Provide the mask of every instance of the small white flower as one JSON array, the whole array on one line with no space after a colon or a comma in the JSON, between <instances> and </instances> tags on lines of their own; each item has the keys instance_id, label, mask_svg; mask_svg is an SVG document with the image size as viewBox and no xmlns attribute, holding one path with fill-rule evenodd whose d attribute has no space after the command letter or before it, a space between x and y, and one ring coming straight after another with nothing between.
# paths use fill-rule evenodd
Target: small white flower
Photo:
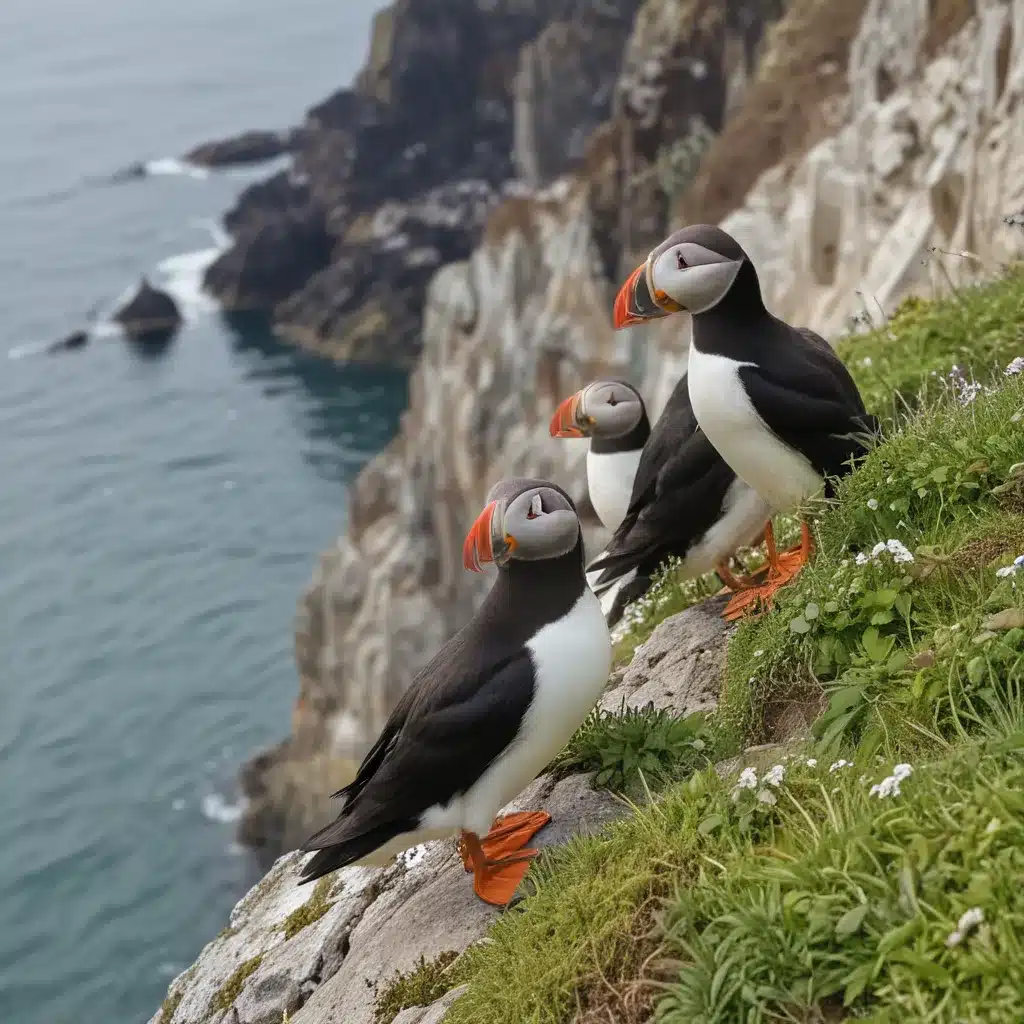
<instances>
[{"instance_id":1,"label":"small white flower","mask_svg":"<svg viewBox=\"0 0 1024 1024\"><path fill-rule=\"evenodd\" d=\"M1017 557L1011 565L999 569L996 573L997 577L1002 578L1013 576L1024 569L1024 554Z\"/></svg>"},{"instance_id":2,"label":"small white flower","mask_svg":"<svg viewBox=\"0 0 1024 1024\"><path fill-rule=\"evenodd\" d=\"M1004 372L1006 376L1011 376L1024 373L1024 356L1018 356L1009 363Z\"/></svg>"},{"instance_id":3,"label":"small white flower","mask_svg":"<svg viewBox=\"0 0 1024 1024\"><path fill-rule=\"evenodd\" d=\"M741 773L732 791L732 800L737 800L742 790L748 789L752 790L758 788L758 781L756 771L751 767L746 767Z\"/></svg>"},{"instance_id":4,"label":"small white flower","mask_svg":"<svg viewBox=\"0 0 1024 1024\"><path fill-rule=\"evenodd\" d=\"M912 772L912 766L904 763L895 765L892 774L884 779L879 783L872 786L869 795L873 796L877 795L881 800L890 796L901 796L900 783L910 776Z\"/></svg>"},{"instance_id":5,"label":"small white flower","mask_svg":"<svg viewBox=\"0 0 1024 1024\"><path fill-rule=\"evenodd\" d=\"M810 758L805 761L808 768L815 768L817 765L817 759L813 758Z\"/></svg>"},{"instance_id":6,"label":"small white flower","mask_svg":"<svg viewBox=\"0 0 1024 1024\"><path fill-rule=\"evenodd\" d=\"M832 764L829 769L829 773L833 773L843 768L851 765L851 763L844 759L840 759Z\"/></svg>"},{"instance_id":7,"label":"small white flower","mask_svg":"<svg viewBox=\"0 0 1024 1024\"><path fill-rule=\"evenodd\" d=\"M874 498L870 498L867 502L867 506L870 510L874 511L878 509L879 505L878 500Z\"/></svg>"},{"instance_id":8,"label":"small white flower","mask_svg":"<svg viewBox=\"0 0 1024 1024\"><path fill-rule=\"evenodd\" d=\"M777 788L783 782L785 774L785 767L781 764L776 764L766 773L763 779L764 783Z\"/></svg>"},{"instance_id":9,"label":"small white flower","mask_svg":"<svg viewBox=\"0 0 1024 1024\"><path fill-rule=\"evenodd\" d=\"M984 913L980 907L973 907L964 912L959 919L956 929L949 935L946 941L946 947L952 948L958 945L979 925L984 922Z\"/></svg>"},{"instance_id":10,"label":"small white flower","mask_svg":"<svg viewBox=\"0 0 1024 1024\"><path fill-rule=\"evenodd\" d=\"M998 818L993 818L988 824L985 829L985 833L990 835L996 832L1000 827L1001 823Z\"/></svg>"},{"instance_id":11,"label":"small white flower","mask_svg":"<svg viewBox=\"0 0 1024 1024\"><path fill-rule=\"evenodd\" d=\"M753 652L753 656L755 657L759 657L763 656L764 652L763 649L758 649Z\"/></svg>"},{"instance_id":12,"label":"small white flower","mask_svg":"<svg viewBox=\"0 0 1024 1024\"><path fill-rule=\"evenodd\" d=\"M870 356L865 356L861 361L861 367L870 367L872 364L872 360Z\"/></svg>"},{"instance_id":13,"label":"small white flower","mask_svg":"<svg viewBox=\"0 0 1024 1024\"><path fill-rule=\"evenodd\" d=\"M891 538L886 544L887 549L897 563L910 563L914 562L914 558L911 552L899 541Z\"/></svg>"}]
</instances>

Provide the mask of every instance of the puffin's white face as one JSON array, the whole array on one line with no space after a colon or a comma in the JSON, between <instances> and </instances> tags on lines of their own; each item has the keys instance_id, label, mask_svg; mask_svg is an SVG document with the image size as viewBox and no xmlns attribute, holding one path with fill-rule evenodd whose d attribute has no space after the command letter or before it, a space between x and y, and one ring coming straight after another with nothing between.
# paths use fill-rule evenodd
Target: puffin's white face
<instances>
[{"instance_id":1,"label":"puffin's white face","mask_svg":"<svg viewBox=\"0 0 1024 1024\"><path fill-rule=\"evenodd\" d=\"M572 551L578 542L580 529L578 517L570 502L561 492L550 486L540 485L523 488L489 502L477 518L466 537L463 550L464 567L472 571L482 571L486 563L491 562L501 567L513 560L534 561L560 557Z\"/></svg>"},{"instance_id":2,"label":"puffin's white face","mask_svg":"<svg viewBox=\"0 0 1024 1024\"><path fill-rule=\"evenodd\" d=\"M569 438L589 437L612 438L623 436L635 428L644 414L644 404L636 390L627 384L616 381L597 381L566 399L556 409L550 424L550 433L552 437Z\"/></svg>"},{"instance_id":3,"label":"puffin's white face","mask_svg":"<svg viewBox=\"0 0 1024 1024\"><path fill-rule=\"evenodd\" d=\"M683 242L669 248L647 263L647 274L650 291L656 303L671 312L671 302L692 314L698 314L711 309L723 299L731 287L742 265L742 260L732 260L712 250L693 242Z\"/></svg>"},{"instance_id":4,"label":"puffin's white face","mask_svg":"<svg viewBox=\"0 0 1024 1024\"><path fill-rule=\"evenodd\" d=\"M725 255L706 245L686 237L690 230L678 232L652 252L644 264L636 268L619 291L614 306L614 325L617 329L684 311L696 315L714 308L729 292L743 264L742 251L730 237L719 231L707 232L697 228L703 238L709 232L722 237L726 247L735 250L734 256Z\"/></svg>"}]
</instances>

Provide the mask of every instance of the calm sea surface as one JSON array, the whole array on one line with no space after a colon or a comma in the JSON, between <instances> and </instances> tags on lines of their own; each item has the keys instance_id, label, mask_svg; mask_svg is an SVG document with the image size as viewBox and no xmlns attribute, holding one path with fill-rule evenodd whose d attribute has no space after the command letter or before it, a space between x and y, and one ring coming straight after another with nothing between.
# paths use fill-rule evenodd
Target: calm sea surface
<instances>
[{"instance_id":1,"label":"calm sea surface","mask_svg":"<svg viewBox=\"0 0 1024 1024\"><path fill-rule=\"evenodd\" d=\"M198 276L221 242L211 225L255 172L192 177L168 160L201 140L250 128L284 126L353 75L363 57L375 0L92 0L1 0L0 5L0 1020L5 1024L138 1024L155 1012L169 982L225 924L228 912L253 878L253 865L233 844L234 772L244 756L285 732L296 689L291 632L295 603L321 550L343 526L347 481L392 435L405 400L405 378L387 371L343 370L295 353L258 328L230 329L198 292ZM51 357L37 353L37 345L76 328L96 304L108 307L145 272L182 300L189 324L164 352L143 356L108 331L84 350ZM104 180L133 161L154 161L147 179L114 185Z\"/></svg>"}]
</instances>

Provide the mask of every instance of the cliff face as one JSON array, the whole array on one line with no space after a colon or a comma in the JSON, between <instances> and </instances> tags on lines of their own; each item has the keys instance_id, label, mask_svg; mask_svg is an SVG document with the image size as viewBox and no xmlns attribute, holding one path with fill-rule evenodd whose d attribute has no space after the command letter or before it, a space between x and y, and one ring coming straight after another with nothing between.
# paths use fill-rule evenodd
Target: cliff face
<instances>
[{"instance_id":1,"label":"cliff face","mask_svg":"<svg viewBox=\"0 0 1024 1024\"><path fill-rule=\"evenodd\" d=\"M563 138L573 108L616 112L591 135L578 169L539 189L522 183L490 213L477 247L463 260L448 264L431 278L424 301L421 354L410 383L410 405L396 441L362 471L351 493L348 531L322 558L299 608L296 646L300 685L290 740L252 764L243 779L251 802L242 837L275 853L300 841L329 810L327 793L339 787L413 675L468 616L487 582L461 569L461 541L493 481L521 473L557 478L585 503L582 443L550 441L547 425L556 402L600 373L617 370L643 379L656 414L678 378L683 350L678 324L652 345L612 331L608 315L623 262L642 256L663 234L673 193L685 183L707 138L720 129L742 83L754 72L761 4L648 0L618 52L606 41L594 53L587 21L552 22L520 51L514 142L517 162L534 178L556 166L544 138ZM609 58L607 96L599 102L580 83L599 79L601 52ZM596 523L588 524L589 542L602 541ZM643 55L653 46L660 56L647 62ZM340 273L336 262L324 274Z\"/></svg>"}]
</instances>

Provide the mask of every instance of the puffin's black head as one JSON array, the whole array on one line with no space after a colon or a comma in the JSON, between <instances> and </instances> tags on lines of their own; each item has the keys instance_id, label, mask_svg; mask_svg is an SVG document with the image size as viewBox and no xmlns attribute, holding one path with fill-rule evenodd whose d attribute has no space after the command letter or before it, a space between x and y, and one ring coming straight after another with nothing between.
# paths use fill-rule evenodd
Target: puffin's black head
<instances>
[{"instance_id":1,"label":"puffin's black head","mask_svg":"<svg viewBox=\"0 0 1024 1024\"><path fill-rule=\"evenodd\" d=\"M567 438L594 437L609 439L626 436L641 422L645 413L644 401L634 387L624 382L615 380L600 380L592 383L560 403L550 422L550 433L552 437Z\"/></svg>"},{"instance_id":2,"label":"puffin's black head","mask_svg":"<svg viewBox=\"0 0 1024 1024\"><path fill-rule=\"evenodd\" d=\"M574 505L567 493L552 483L541 480L517 478L499 482L489 492L486 505L467 534L463 549L463 562L466 569L480 572L489 561L503 568L514 560L527 562L558 558L571 553L580 541L580 525Z\"/></svg>"},{"instance_id":3,"label":"puffin's black head","mask_svg":"<svg viewBox=\"0 0 1024 1024\"><path fill-rule=\"evenodd\" d=\"M763 309L756 273L746 253L735 239L715 226L702 224L687 227L674 233L650 253L646 261L632 273L618 293L614 307L614 325L616 329L684 311L697 315L727 303L749 312Z\"/></svg>"}]
</instances>

